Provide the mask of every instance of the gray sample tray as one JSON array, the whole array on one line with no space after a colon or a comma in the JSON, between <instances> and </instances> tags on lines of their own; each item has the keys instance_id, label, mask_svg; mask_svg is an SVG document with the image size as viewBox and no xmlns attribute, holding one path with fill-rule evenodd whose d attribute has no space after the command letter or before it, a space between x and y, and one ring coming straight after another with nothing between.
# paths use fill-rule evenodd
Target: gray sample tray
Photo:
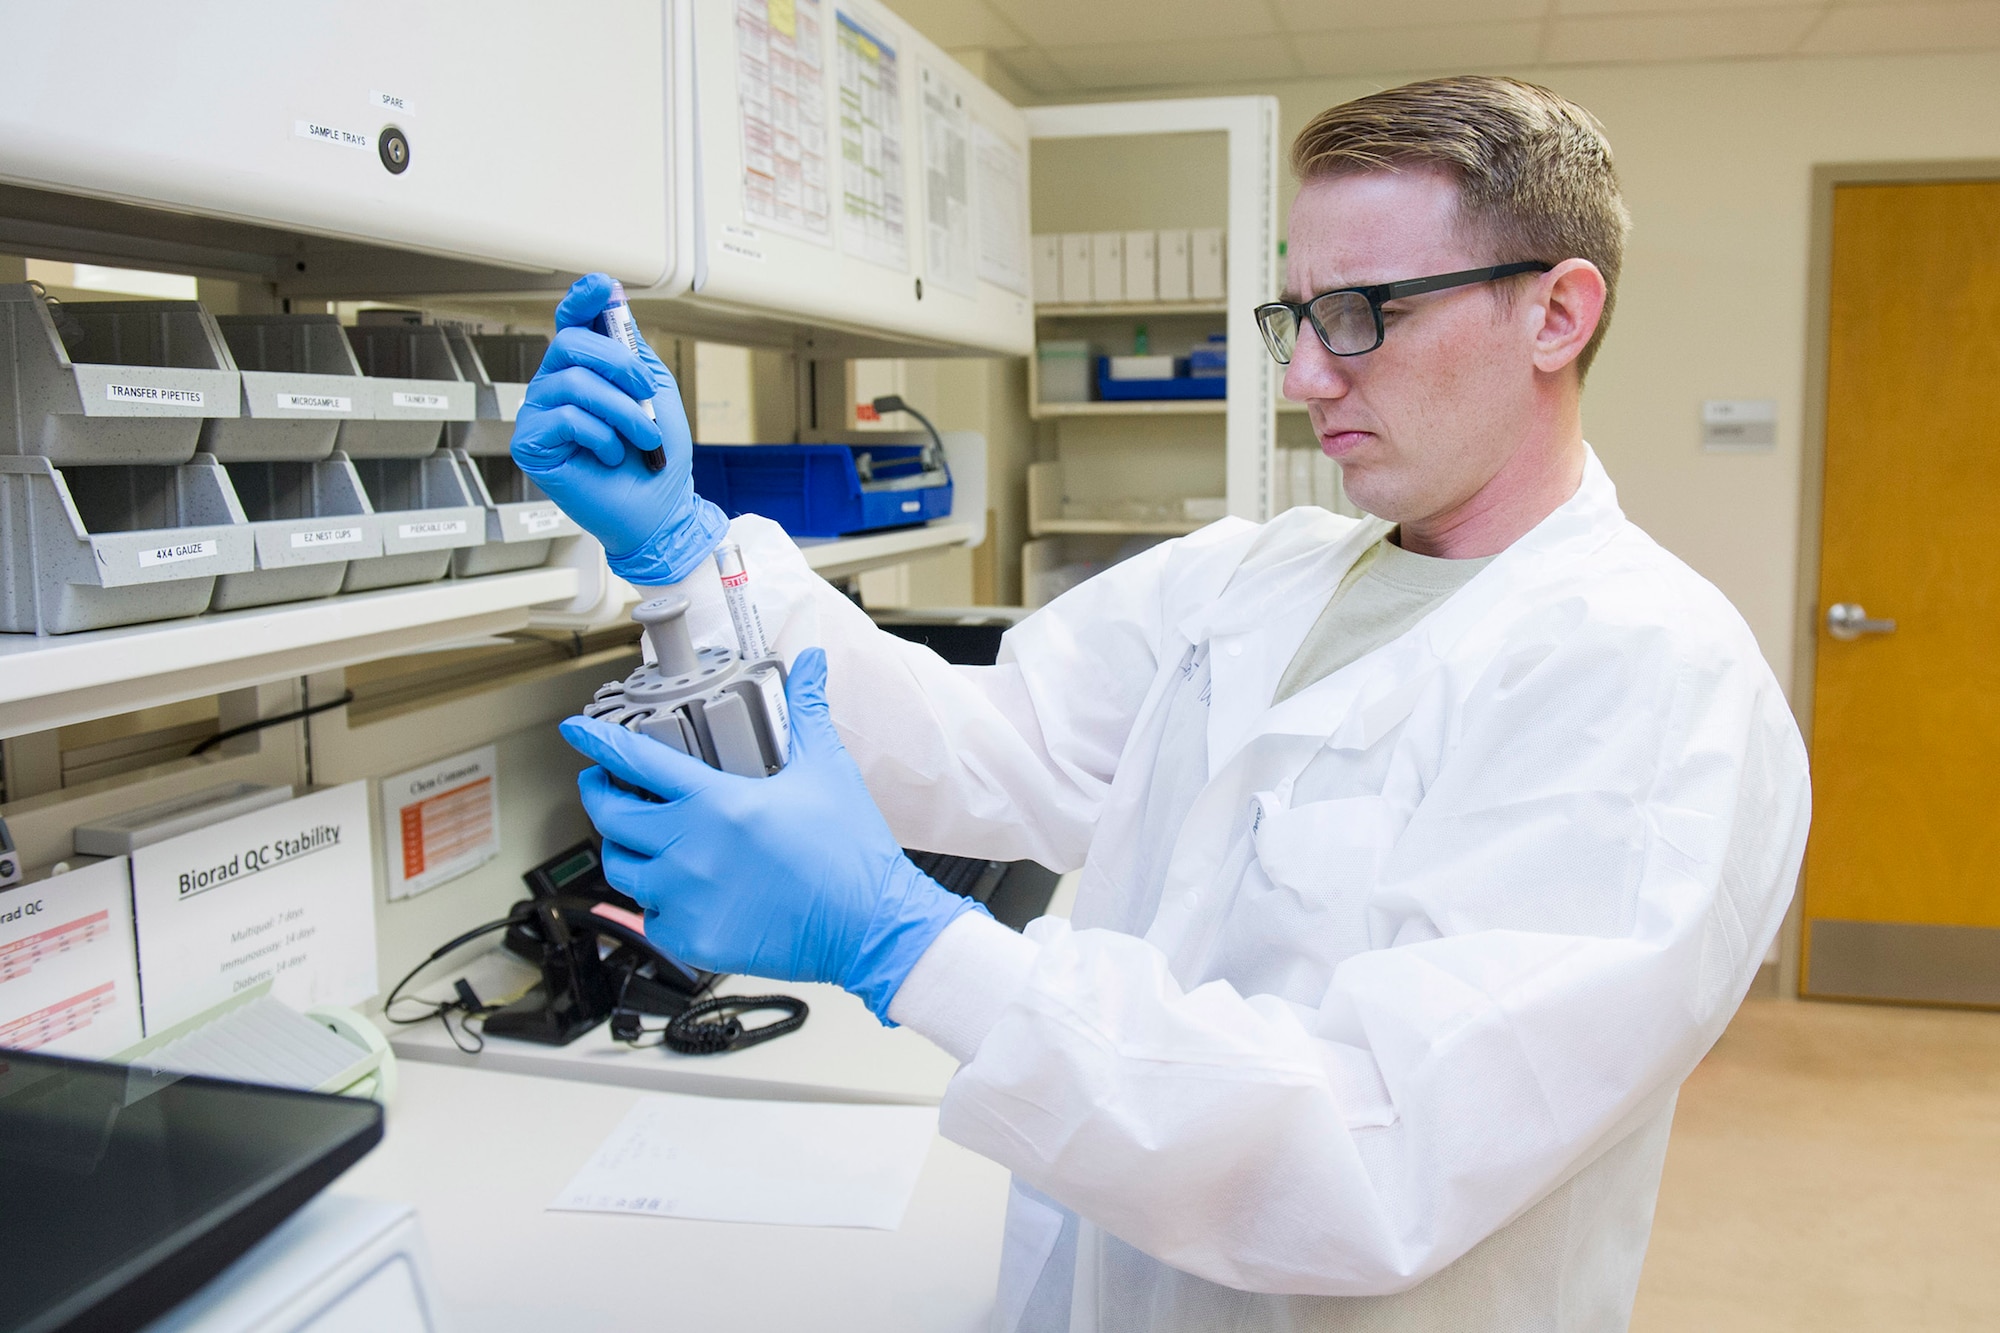
<instances>
[{"instance_id":1,"label":"gray sample tray","mask_svg":"<svg viewBox=\"0 0 2000 1333\"><path fill-rule=\"evenodd\" d=\"M484 511L486 540L483 546L461 549L453 555L454 576L465 577L539 567L547 562L554 538L580 536L581 528L558 508L507 454L474 456L463 450L452 451Z\"/></svg>"},{"instance_id":2,"label":"gray sample tray","mask_svg":"<svg viewBox=\"0 0 2000 1333\"><path fill-rule=\"evenodd\" d=\"M475 386L459 369L443 328L437 325L387 322L356 325L343 330L370 388L371 402L367 419L351 419L341 423L336 446L353 458L422 458L441 446L446 422L469 422L475 418Z\"/></svg>"},{"instance_id":3,"label":"gray sample tray","mask_svg":"<svg viewBox=\"0 0 2000 1333\"><path fill-rule=\"evenodd\" d=\"M382 555L381 521L373 512L354 464L339 452L318 461L277 460L215 464L224 468L251 527L257 564L252 572L223 575L217 579L209 609L225 611L329 596L341 590L351 561L371 559ZM197 464L212 458L198 453Z\"/></svg>"},{"instance_id":4,"label":"gray sample tray","mask_svg":"<svg viewBox=\"0 0 2000 1333\"><path fill-rule=\"evenodd\" d=\"M224 471L213 463L59 468L46 458L0 456L0 631L65 633L193 615L208 607L217 576L247 572L256 565L252 533Z\"/></svg>"},{"instance_id":5,"label":"gray sample tray","mask_svg":"<svg viewBox=\"0 0 2000 1333\"><path fill-rule=\"evenodd\" d=\"M107 857L128 854L172 837L281 803L292 798L292 787L238 782L210 787L78 825L73 832L74 854Z\"/></svg>"},{"instance_id":6,"label":"gray sample tray","mask_svg":"<svg viewBox=\"0 0 2000 1333\"><path fill-rule=\"evenodd\" d=\"M57 466L115 464L180 464L193 457L204 419L239 415L239 378L214 321L198 303L185 301L49 302L35 285L24 284L0 284L0 454L45 457Z\"/></svg>"},{"instance_id":7,"label":"gray sample tray","mask_svg":"<svg viewBox=\"0 0 2000 1333\"><path fill-rule=\"evenodd\" d=\"M455 458L444 448L417 459L387 458L356 459L352 461L378 523L383 554L350 562L341 590L350 592L434 581L446 575L456 550L485 543L485 512Z\"/></svg>"},{"instance_id":8,"label":"gray sample tray","mask_svg":"<svg viewBox=\"0 0 2000 1333\"><path fill-rule=\"evenodd\" d=\"M476 419L451 425L447 431L450 445L474 456L495 456L508 454L516 419L529 384L547 351L549 340L540 334L474 334L449 329L447 338L463 373L473 381L476 391Z\"/></svg>"},{"instance_id":9,"label":"gray sample tray","mask_svg":"<svg viewBox=\"0 0 2000 1333\"><path fill-rule=\"evenodd\" d=\"M241 415L234 420L211 420L202 427L200 448L226 462L274 459L323 460L333 451L341 422L366 419L373 411L374 389L364 377L338 319L332 315L269 314L221 316L216 321L241 378Z\"/></svg>"}]
</instances>

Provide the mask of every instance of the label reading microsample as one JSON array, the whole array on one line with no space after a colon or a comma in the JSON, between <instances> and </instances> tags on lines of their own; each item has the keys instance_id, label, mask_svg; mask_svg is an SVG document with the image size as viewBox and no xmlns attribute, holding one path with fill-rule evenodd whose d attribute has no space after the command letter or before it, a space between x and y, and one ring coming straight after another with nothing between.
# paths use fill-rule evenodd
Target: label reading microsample
<instances>
[{"instance_id":1,"label":"label reading microsample","mask_svg":"<svg viewBox=\"0 0 2000 1333\"><path fill-rule=\"evenodd\" d=\"M107 401L142 403L162 405L202 407L206 404L202 390L128 385L112 383L106 385Z\"/></svg>"},{"instance_id":2,"label":"label reading microsample","mask_svg":"<svg viewBox=\"0 0 2000 1333\"><path fill-rule=\"evenodd\" d=\"M543 510L526 511L521 514L521 522L529 534L536 534L551 531L561 526L563 520L561 514L554 508Z\"/></svg>"},{"instance_id":3,"label":"label reading microsample","mask_svg":"<svg viewBox=\"0 0 2000 1333\"><path fill-rule=\"evenodd\" d=\"M205 559L218 554L220 544L215 540L209 539L142 550L138 552L137 561L141 568Z\"/></svg>"},{"instance_id":4,"label":"label reading microsample","mask_svg":"<svg viewBox=\"0 0 2000 1333\"><path fill-rule=\"evenodd\" d=\"M430 410L443 410L449 407L449 400L446 395L403 392L392 392L391 396L392 404L397 407Z\"/></svg>"},{"instance_id":5,"label":"label reading microsample","mask_svg":"<svg viewBox=\"0 0 2000 1333\"><path fill-rule=\"evenodd\" d=\"M295 532L291 534L290 542L293 549L314 549L362 542L363 531L356 526Z\"/></svg>"},{"instance_id":6,"label":"label reading microsample","mask_svg":"<svg viewBox=\"0 0 2000 1333\"><path fill-rule=\"evenodd\" d=\"M434 537L464 535L468 529L466 521L462 519L399 524L399 537L406 540Z\"/></svg>"},{"instance_id":7,"label":"label reading microsample","mask_svg":"<svg viewBox=\"0 0 2000 1333\"><path fill-rule=\"evenodd\" d=\"M374 147L371 136L309 120L301 119L295 121L295 136L360 151L370 151Z\"/></svg>"},{"instance_id":8,"label":"label reading microsample","mask_svg":"<svg viewBox=\"0 0 2000 1333\"><path fill-rule=\"evenodd\" d=\"M346 413L352 413L352 397L345 396L280 393L276 395L277 405L282 409L289 410Z\"/></svg>"}]
</instances>

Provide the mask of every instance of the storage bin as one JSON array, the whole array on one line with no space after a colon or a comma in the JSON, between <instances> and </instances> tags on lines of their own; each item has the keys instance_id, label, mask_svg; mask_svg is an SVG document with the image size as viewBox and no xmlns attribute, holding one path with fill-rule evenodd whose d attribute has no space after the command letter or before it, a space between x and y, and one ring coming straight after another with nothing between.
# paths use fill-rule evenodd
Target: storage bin
<instances>
[{"instance_id":1,"label":"storage bin","mask_svg":"<svg viewBox=\"0 0 2000 1333\"><path fill-rule=\"evenodd\" d=\"M827 537L920 523L951 514L953 484L941 458L932 457L929 445L804 444L790 445L694 446L694 489L732 516L750 512L773 519L793 537Z\"/></svg>"},{"instance_id":2,"label":"storage bin","mask_svg":"<svg viewBox=\"0 0 2000 1333\"><path fill-rule=\"evenodd\" d=\"M251 572L226 574L217 578L209 609L223 611L329 596L341 589L350 561L382 555L380 524L372 512L357 472L346 455L339 453L317 461L214 462L225 470L252 532L256 566ZM197 455L196 464L214 460L205 453Z\"/></svg>"},{"instance_id":3,"label":"storage bin","mask_svg":"<svg viewBox=\"0 0 2000 1333\"><path fill-rule=\"evenodd\" d=\"M351 460L378 524L383 554L350 562L341 591L352 592L434 581L447 574L454 551L485 542L484 514L456 460L444 449L418 459L384 458Z\"/></svg>"},{"instance_id":4,"label":"storage bin","mask_svg":"<svg viewBox=\"0 0 2000 1333\"><path fill-rule=\"evenodd\" d=\"M1095 350L1089 342L1081 340L1048 340L1037 345L1037 372L1039 401L1049 403L1090 401L1091 397L1091 360Z\"/></svg>"},{"instance_id":5,"label":"storage bin","mask_svg":"<svg viewBox=\"0 0 2000 1333\"><path fill-rule=\"evenodd\" d=\"M214 322L198 303L187 301L50 302L34 284L0 284L0 453L47 458L53 465L182 464L192 459L205 419L238 416L239 378Z\"/></svg>"},{"instance_id":6,"label":"storage bin","mask_svg":"<svg viewBox=\"0 0 2000 1333\"><path fill-rule=\"evenodd\" d=\"M241 379L241 412L238 418L210 420L203 425L199 448L225 462L268 460L321 460L332 454L341 423L365 418L372 407L372 392L337 319L332 315L268 314L217 317L216 321Z\"/></svg>"},{"instance_id":7,"label":"storage bin","mask_svg":"<svg viewBox=\"0 0 2000 1333\"><path fill-rule=\"evenodd\" d=\"M442 326L399 322L357 324L343 329L370 389L370 410L366 418L347 420L340 425L336 446L353 458L424 458L441 446L446 422L470 422L475 414L475 385L461 373Z\"/></svg>"},{"instance_id":8,"label":"storage bin","mask_svg":"<svg viewBox=\"0 0 2000 1333\"><path fill-rule=\"evenodd\" d=\"M448 339L461 370L474 383L476 407L473 421L449 423L447 435L451 446L474 456L507 455L516 420L529 383L546 353L549 340L538 334L472 334L448 329Z\"/></svg>"},{"instance_id":9,"label":"storage bin","mask_svg":"<svg viewBox=\"0 0 2000 1333\"><path fill-rule=\"evenodd\" d=\"M226 474L212 463L58 467L47 458L0 456L0 631L60 634L198 614L209 605L217 576L247 572L256 564L252 534Z\"/></svg>"},{"instance_id":10,"label":"storage bin","mask_svg":"<svg viewBox=\"0 0 2000 1333\"><path fill-rule=\"evenodd\" d=\"M1129 401L1219 399L1226 398L1226 377L1182 377L1142 380L1115 380L1110 377L1110 357L1099 357L1097 369L1097 382L1100 398L1109 401Z\"/></svg>"},{"instance_id":11,"label":"storage bin","mask_svg":"<svg viewBox=\"0 0 2000 1333\"><path fill-rule=\"evenodd\" d=\"M485 515L485 543L454 551L452 568L455 577L471 577L505 571L539 567L547 562L554 538L579 535L581 531L506 454L473 456L465 451L453 451Z\"/></svg>"}]
</instances>

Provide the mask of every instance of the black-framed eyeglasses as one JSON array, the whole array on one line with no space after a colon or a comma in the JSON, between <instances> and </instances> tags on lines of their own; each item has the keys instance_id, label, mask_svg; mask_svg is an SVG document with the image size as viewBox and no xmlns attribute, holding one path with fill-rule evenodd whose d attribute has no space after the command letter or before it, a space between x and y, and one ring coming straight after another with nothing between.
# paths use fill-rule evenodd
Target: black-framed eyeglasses
<instances>
[{"instance_id":1,"label":"black-framed eyeglasses","mask_svg":"<svg viewBox=\"0 0 2000 1333\"><path fill-rule=\"evenodd\" d=\"M1302 324L1309 322L1328 353L1347 358L1373 351L1384 343L1383 304L1389 301L1446 289L1493 281L1525 273L1550 271L1555 265L1528 260L1420 278L1323 292L1302 303L1279 301L1259 305L1254 313L1268 349L1279 364L1289 366Z\"/></svg>"}]
</instances>

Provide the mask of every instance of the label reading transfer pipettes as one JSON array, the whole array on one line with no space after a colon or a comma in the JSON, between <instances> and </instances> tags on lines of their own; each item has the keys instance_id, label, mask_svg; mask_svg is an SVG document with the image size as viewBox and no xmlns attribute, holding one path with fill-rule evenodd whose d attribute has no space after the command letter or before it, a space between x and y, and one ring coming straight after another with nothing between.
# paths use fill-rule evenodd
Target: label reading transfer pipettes
<instances>
[{"instance_id":1,"label":"label reading transfer pipettes","mask_svg":"<svg viewBox=\"0 0 2000 1333\"><path fill-rule=\"evenodd\" d=\"M137 558L138 566L147 567L205 559L215 556L219 551L219 542L209 539L138 551Z\"/></svg>"},{"instance_id":2,"label":"label reading transfer pipettes","mask_svg":"<svg viewBox=\"0 0 2000 1333\"><path fill-rule=\"evenodd\" d=\"M431 410L443 410L449 407L449 399L446 395L403 392L392 392L391 397L392 404L397 407Z\"/></svg>"},{"instance_id":3,"label":"label reading transfer pipettes","mask_svg":"<svg viewBox=\"0 0 2000 1333\"><path fill-rule=\"evenodd\" d=\"M359 543L363 538L363 531L357 527L335 528L295 532L290 535L290 543L293 549L316 549L325 547Z\"/></svg>"},{"instance_id":4,"label":"label reading transfer pipettes","mask_svg":"<svg viewBox=\"0 0 2000 1333\"><path fill-rule=\"evenodd\" d=\"M407 540L420 538L463 535L468 531L466 520L440 520L402 524L398 528L400 538Z\"/></svg>"},{"instance_id":5,"label":"label reading transfer pipettes","mask_svg":"<svg viewBox=\"0 0 2000 1333\"><path fill-rule=\"evenodd\" d=\"M203 390L126 385L111 383L106 385L107 401L147 403L165 405L203 407L205 403Z\"/></svg>"},{"instance_id":6,"label":"label reading transfer pipettes","mask_svg":"<svg viewBox=\"0 0 2000 1333\"><path fill-rule=\"evenodd\" d=\"M352 397L345 396L280 393L275 396L278 407L287 410L350 413L352 409Z\"/></svg>"}]
</instances>

